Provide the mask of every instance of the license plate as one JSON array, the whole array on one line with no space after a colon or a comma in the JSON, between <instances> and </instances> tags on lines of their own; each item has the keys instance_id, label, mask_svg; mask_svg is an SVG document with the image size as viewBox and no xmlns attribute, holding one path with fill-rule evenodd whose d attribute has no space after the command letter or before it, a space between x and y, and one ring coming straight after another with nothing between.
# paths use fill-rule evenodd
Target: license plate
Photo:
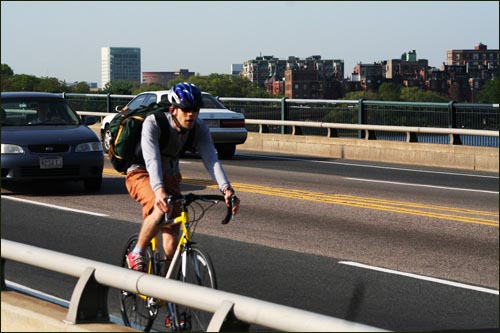
<instances>
[{"instance_id":1,"label":"license plate","mask_svg":"<svg viewBox=\"0 0 500 333\"><path fill-rule=\"evenodd\" d=\"M40 168L43 169L62 168L63 166L63 158L61 157L57 157L59 158L40 158Z\"/></svg>"},{"instance_id":2,"label":"license plate","mask_svg":"<svg viewBox=\"0 0 500 333\"><path fill-rule=\"evenodd\" d=\"M219 120L209 119L205 119L204 121L206 125L210 128L216 128L220 127L219 124Z\"/></svg>"}]
</instances>

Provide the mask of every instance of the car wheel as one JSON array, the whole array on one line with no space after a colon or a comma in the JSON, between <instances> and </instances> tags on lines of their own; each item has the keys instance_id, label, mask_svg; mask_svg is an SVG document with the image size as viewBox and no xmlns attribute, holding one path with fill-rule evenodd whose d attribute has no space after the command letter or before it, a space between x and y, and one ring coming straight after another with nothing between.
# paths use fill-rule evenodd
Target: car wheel
<instances>
[{"instance_id":1,"label":"car wheel","mask_svg":"<svg viewBox=\"0 0 500 333\"><path fill-rule=\"evenodd\" d=\"M232 144L219 144L221 145L216 145L217 152L220 159L230 159L234 156L236 148L236 145Z\"/></svg>"},{"instance_id":2,"label":"car wheel","mask_svg":"<svg viewBox=\"0 0 500 333\"><path fill-rule=\"evenodd\" d=\"M89 178L84 179L84 187L86 191L93 192L98 191L101 189L102 181L102 175L101 177Z\"/></svg>"},{"instance_id":3,"label":"car wheel","mask_svg":"<svg viewBox=\"0 0 500 333\"><path fill-rule=\"evenodd\" d=\"M111 133L109 129L109 125L105 125L105 127L102 136L103 149L105 154L108 154L110 148L110 144L112 137Z\"/></svg>"}]
</instances>

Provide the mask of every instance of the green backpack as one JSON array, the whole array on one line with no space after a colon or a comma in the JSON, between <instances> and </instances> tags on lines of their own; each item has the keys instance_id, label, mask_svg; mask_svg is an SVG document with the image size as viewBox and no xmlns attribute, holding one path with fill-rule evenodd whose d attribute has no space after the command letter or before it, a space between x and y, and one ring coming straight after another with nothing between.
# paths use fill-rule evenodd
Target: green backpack
<instances>
[{"instance_id":1,"label":"green backpack","mask_svg":"<svg viewBox=\"0 0 500 333\"><path fill-rule=\"evenodd\" d=\"M112 120L109 125L109 129L111 136L110 147L108 155L115 170L125 174L127 170L132 164L144 164L140 142L143 123L147 116L154 114L156 120L160 127L160 152L168 139L170 125L164 112L168 111L170 104L158 103L153 103L148 106L122 112L118 113ZM184 151L192 146L194 139L194 130L191 130L187 141L182 151Z\"/></svg>"}]
</instances>

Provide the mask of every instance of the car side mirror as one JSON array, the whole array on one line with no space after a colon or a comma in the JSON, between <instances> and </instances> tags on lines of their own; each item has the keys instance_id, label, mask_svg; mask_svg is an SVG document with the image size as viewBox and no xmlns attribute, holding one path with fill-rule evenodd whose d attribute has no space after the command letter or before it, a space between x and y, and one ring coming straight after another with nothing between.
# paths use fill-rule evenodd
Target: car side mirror
<instances>
[{"instance_id":1,"label":"car side mirror","mask_svg":"<svg viewBox=\"0 0 500 333\"><path fill-rule=\"evenodd\" d=\"M123 112L128 110L130 109L126 106L116 106L115 109L116 112Z\"/></svg>"},{"instance_id":2,"label":"car side mirror","mask_svg":"<svg viewBox=\"0 0 500 333\"><path fill-rule=\"evenodd\" d=\"M82 124L86 126L89 126L94 124L97 123L97 117L91 116L83 116L82 119Z\"/></svg>"}]
</instances>

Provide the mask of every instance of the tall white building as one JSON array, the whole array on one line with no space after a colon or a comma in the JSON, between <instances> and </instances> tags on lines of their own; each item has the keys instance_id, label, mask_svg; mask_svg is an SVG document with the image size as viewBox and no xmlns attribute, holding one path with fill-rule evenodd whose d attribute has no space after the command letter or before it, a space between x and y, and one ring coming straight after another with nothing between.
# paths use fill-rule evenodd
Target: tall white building
<instances>
[{"instance_id":1,"label":"tall white building","mask_svg":"<svg viewBox=\"0 0 500 333\"><path fill-rule=\"evenodd\" d=\"M123 80L141 83L141 53L140 48L130 47L101 47L101 82L103 89L107 83L111 81Z\"/></svg>"}]
</instances>

